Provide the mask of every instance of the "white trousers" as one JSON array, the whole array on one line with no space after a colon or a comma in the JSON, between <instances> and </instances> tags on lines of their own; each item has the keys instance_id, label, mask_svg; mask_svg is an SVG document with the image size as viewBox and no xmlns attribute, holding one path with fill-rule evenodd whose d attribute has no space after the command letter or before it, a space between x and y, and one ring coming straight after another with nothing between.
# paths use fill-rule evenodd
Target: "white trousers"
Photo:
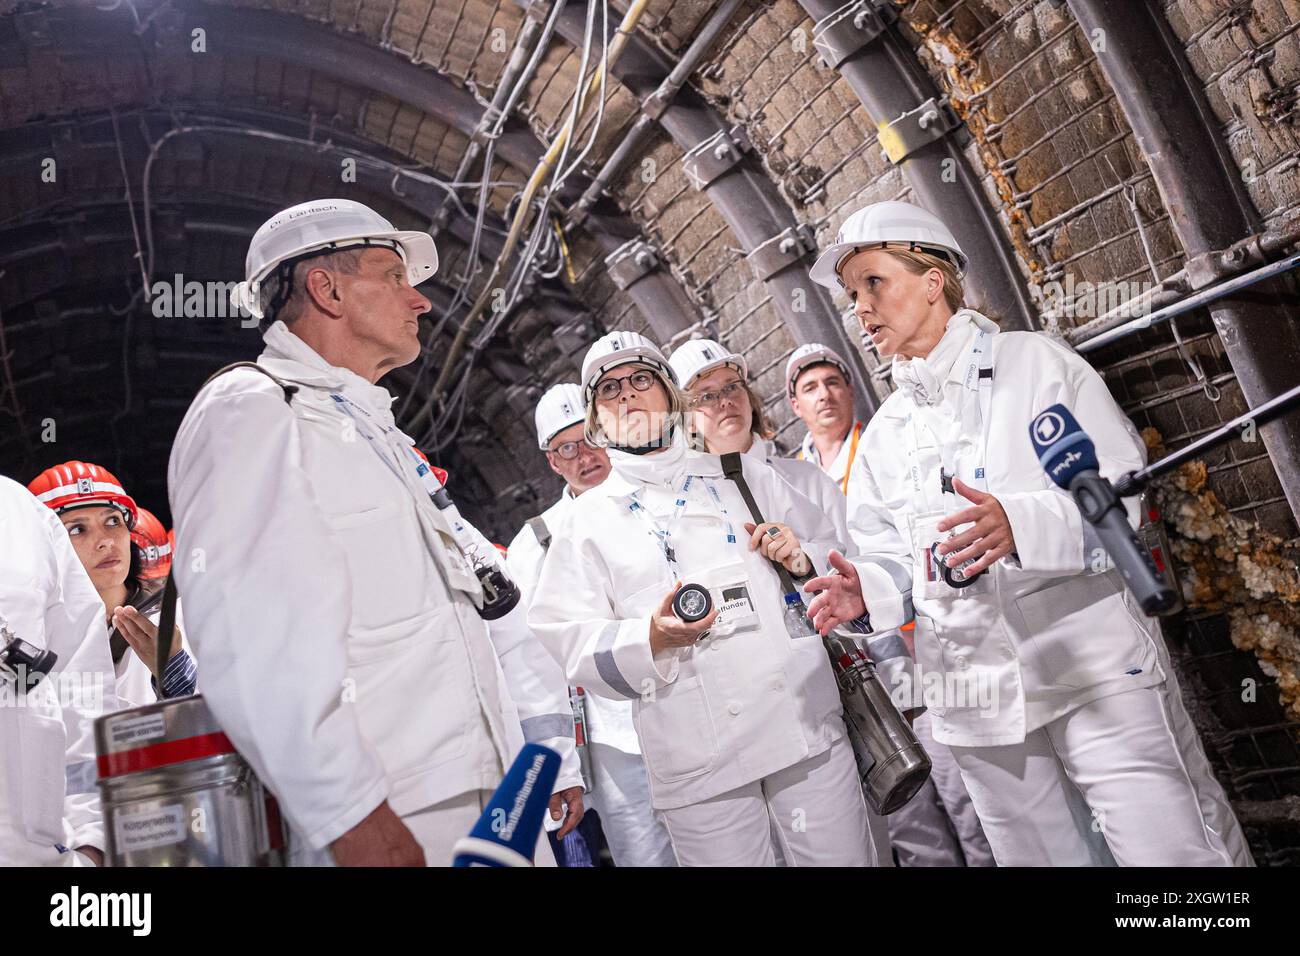
<instances>
[{"instance_id":1,"label":"white trousers","mask_svg":"<svg viewBox=\"0 0 1300 956\"><path fill-rule=\"evenodd\" d=\"M400 817L424 851L427 867L449 867L453 861L452 848L459 839L469 834L493 795L492 790L475 790ZM290 866L335 866L328 848L313 850L301 839L291 839ZM540 832L534 855L534 862L537 867L555 867L556 863L544 830Z\"/></svg>"},{"instance_id":2,"label":"white trousers","mask_svg":"<svg viewBox=\"0 0 1300 956\"><path fill-rule=\"evenodd\" d=\"M1121 866L1250 866L1254 863L1229 803L1213 774L1173 681L1154 687L1137 689L1096 700L1030 733L1023 744L991 747L951 747L998 865L1047 866L1106 865L1105 848Z\"/></svg>"},{"instance_id":3,"label":"white trousers","mask_svg":"<svg viewBox=\"0 0 1300 956\"><path fill-rule=\"evenodd\" d=\"M732 866L761 867L777 865L772 839L780 841L780 853L788 866L874 866L876 862L866 808L850 744L841 737L826 751L762 779L700 803L658 812L672 841L678 863L683 866Z\"/></svg>"},{"instance_id":4,"label":"white trousers","mask_svg":"<svg viewBox=\"0 0 1300 956\"><path fill-rule=\"evenodd\" d=\"M993 855L950 748L933 739L931 714L925 712L914 721L913 730L932 761L931 777L910 802L887 817L890 839L897 854L899 865L907 867L928 866L996 866Z\"/></svg>"},{"instance_id":5,"label":"white trousers","mask_svg":"<svg viewBox=\"0 0 1300 956\"><path fill-rule=\"evenodd\" d=\"M668 867L678 865L667 832L651 808L648 779L643 758L638 754L630 754L610 746L593 742L590 747L594 789L585 798L599 815L601 827L616 865L622 867Z\"/></svg>"}]
</instances>

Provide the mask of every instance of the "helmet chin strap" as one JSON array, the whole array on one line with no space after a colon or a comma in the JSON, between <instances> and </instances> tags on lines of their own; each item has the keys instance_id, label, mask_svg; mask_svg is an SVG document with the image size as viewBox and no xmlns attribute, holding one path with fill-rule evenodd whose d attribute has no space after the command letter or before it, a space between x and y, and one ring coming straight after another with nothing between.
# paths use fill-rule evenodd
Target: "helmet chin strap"
<instances>
[{"instance_id":1,"label":"helmet chin strap","mask_svg":"<svg viewBox=\"0 0 1300 956\"><path fill-rule=\"evenodd\" d=\"M661 450L671 445L675 435L675 425L670 423L665 432L645 445L634 446L618 445L611 444L607 446L612 450L634 455L640 456Z\"/></svg>"}]
</instances>

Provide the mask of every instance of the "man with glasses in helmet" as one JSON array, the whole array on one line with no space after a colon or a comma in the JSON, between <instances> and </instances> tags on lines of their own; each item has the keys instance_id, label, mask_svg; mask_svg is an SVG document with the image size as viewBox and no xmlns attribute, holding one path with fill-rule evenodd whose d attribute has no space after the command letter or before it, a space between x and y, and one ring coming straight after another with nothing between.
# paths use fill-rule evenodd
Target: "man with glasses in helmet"
<instances>
[{"instance_id":1,"label":"man with glasses in helmet","mask_svg":"<svg viewBox=\"0 0 1300 956\"><path fill-rule=\"evenodd\" d=\"M580 700L591 761L592 784L587 797L597 811L612 856L617 866L676 866L668 835L652 813L645 767L632 718L631 702L612 699L571 689L576 700ZM536 406L535 421L539 444L552 470L566 482L560 498L543 513L529 520L509 546L508 567L524 592L524 601L531 603L551 541L564 530L571 507L577 497L601 484L612 470L606 449L589 444L584 435L585 408L581 385L561 382L547 391Z\"/></svg>"},{"instance_id":2,"label":"man with glasses in helmet","mask_svg":"<svg viewBox=\"0 0 1300 956\"><path fill-rule=\"evenodd\" d=\"M173 566L202 668L199 687L228 736L278 798L292 829L292 861L299 864L448 865L455 841L468 833L523 743L519 710L507 691L502 643L527 634L523 607L494 607L471 562L497 560L489 544L469 557L456 542L464 535L430 499L442 486L389 411L394 396L375 382L420 355L419 318L431 305L414 287L434 274L439 260L430 234L398 230L374 211L355 201L324 198L282 210L258 229L249 248L245 280L232 293L238 305L263 321L266 348L256 361L215 376L201 389L178 431L168 470L177 546L188 559ZM583 809L572 752L557 784L575 826ZM554 864L544 839L534 861ZM557 718L568 712L561 696L550 709Z\"/></svg>"}]
</instances>

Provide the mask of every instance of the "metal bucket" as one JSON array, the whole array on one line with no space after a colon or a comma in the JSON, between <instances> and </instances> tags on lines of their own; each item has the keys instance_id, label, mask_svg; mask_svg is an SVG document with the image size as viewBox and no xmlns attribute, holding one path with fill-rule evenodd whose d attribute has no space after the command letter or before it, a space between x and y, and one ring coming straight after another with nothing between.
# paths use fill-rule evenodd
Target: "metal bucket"
<instances>
[{"instance_id":1,"label":"metal bucket","mask_svg":"<svg viewBox=\"0 0 1300 956\"><path fill-rule=\"evenodd\" d=\"M826 641L843 703L846 728L856 758L865 796L873 811L881 815L887 815L903 807L923 786L931 771L931 760L879 680L870 661L862 651L847 641Z\"/></svg>"},{"instance_id":2,"label":"metal bucket","mask_svg":"<svg viewBox=\"0 0 1300 956\"><path fill-rule=\"evenodd\" d=\"M275 866L284 864L285 837L276 802L221 730L199 694L118 711L95 721L95 738L106 835L106 866Z\"/></svg>"}]
</instances>

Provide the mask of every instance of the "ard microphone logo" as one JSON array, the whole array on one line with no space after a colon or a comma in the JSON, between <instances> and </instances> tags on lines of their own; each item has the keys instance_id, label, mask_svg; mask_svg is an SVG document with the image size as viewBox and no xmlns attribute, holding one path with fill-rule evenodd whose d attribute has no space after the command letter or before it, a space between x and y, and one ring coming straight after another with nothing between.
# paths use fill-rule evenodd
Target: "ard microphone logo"
<instances>
[{"instance_id":1,"label":"ard microphone logo","mask_svg":"<svg viewBox=\"0 0 1300 956\"><path fill-rule=\"evenodd\" d=\"M1040 414L1033 422L1032 431L1036 441L1041 445L1048 445L1060 438L1066 428L1063 418L1057 413L1048 411Z\"/></svg>"}]
</instances>

